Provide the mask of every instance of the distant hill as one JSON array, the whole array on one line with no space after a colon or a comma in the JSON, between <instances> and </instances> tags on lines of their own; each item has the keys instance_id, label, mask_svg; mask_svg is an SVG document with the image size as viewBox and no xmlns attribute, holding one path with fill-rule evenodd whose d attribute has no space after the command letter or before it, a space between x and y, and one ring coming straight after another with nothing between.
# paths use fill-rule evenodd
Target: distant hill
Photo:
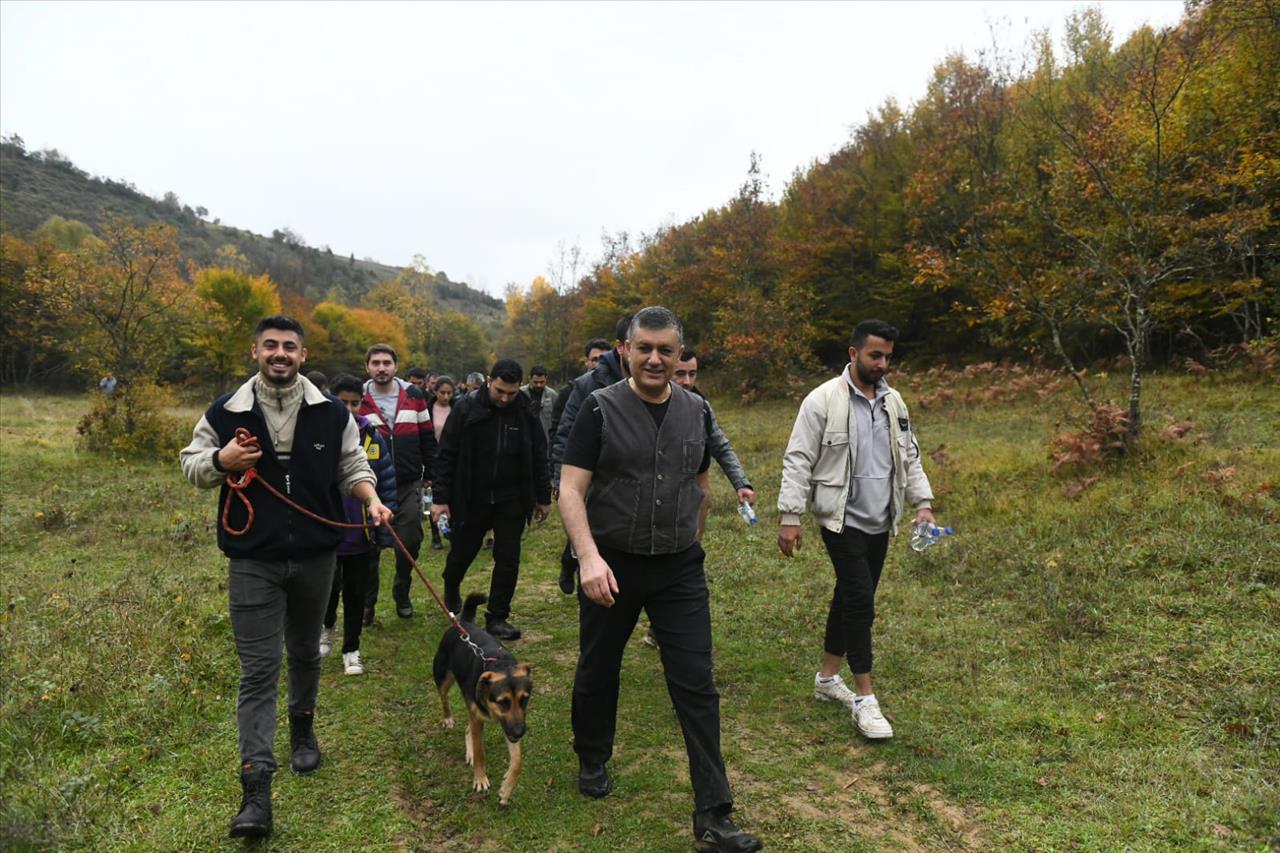
<instances>
[{"instance_id":1,"label":"distant hill","mask_svg":"<svg viewBox=\"0 0 1280 853\"><path fill-rule=\"evenodd\" d=\"M0 229L25 237L54 215L82 222L95 230L107 219L117 215L137 225L163 223L176 227L178 243L186 255L203 266L212 263L219 248L229 244L248 259L255 272L266 272L280 288L300 293L313 302L331 300L353 304L375 284L397 276L403 269L367 259L337 256L326 247L313 248L287 229L265 236L207 220L206 210L185 205L171 192L159 201L140 192L130 182L92 176L55 151L29 152L11 140L0 141ZM492 334L506 317L503 301L449 278L441 271L433 274L433 295L439 308L459 311L471 317Z\"/></svg>"}]
</instances>

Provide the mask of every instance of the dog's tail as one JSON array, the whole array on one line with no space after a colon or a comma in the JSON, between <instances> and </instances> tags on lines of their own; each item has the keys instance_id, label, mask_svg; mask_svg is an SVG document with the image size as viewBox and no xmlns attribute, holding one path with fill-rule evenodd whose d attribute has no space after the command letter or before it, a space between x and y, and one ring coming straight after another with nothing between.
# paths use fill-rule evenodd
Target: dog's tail
<instances>
[{"instance_id":1,"label":"dog's tail","mask_svg":"<svg viewBox=\"0 0 1280 853\"><path fill-rule=\"evenodd\" d=\"M477 610L479 606L487 601L487 596L482 593L469 593L459 616L461 621L474 622Z\"/></svg>"}]
</instances>

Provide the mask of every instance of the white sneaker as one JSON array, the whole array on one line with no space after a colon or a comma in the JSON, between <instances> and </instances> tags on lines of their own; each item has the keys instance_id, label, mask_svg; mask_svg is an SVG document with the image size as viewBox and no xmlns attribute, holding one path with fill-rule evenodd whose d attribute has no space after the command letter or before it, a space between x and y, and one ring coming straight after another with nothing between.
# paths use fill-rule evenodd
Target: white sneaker
<instances>
[{"instance_id":1,"label":"white sneaker","mask_svg":"<svg viewBox=\"0 0 1280 853\"><path fill-rule=\"evenodd\" d=\"M319 645L319 652L322 657L326 656L331 652L333 643L333 630L328 628L322 628Z\"/></svg>"},{"instance_id":2,"label":"white sneaker","mask_svg":"<svg viewBox=\"0 0 1280 853\"><path fill-rule=\"evenodd\" d=\"M343 653L343 660L344 670L346 675L360 675L364 674L364 670L359 650L347 653Z\"/></svg>"},{"instance_id":3,"label":"white sneaker","mask_svg":"<svg viewBox=\"0 0 1280 853\"><path fill-rule=\"evenodd\" d=\"M860 701L856 701L852 713L854 721L859 731L866 737L870 739L884 739L893 737L892 727L882 714L877 700L873 694L869 696L860 697Z\"/></svg>"},{"instance_id":4,"label":"white sneaker","mask_svg":"<svg viewBox=\"0 0 1280 853\"><path fill-rule=\"evenodd\" d=\"M845 684L839 675L832 676L831 680L824 683L821 679L820 674L816 673L814 680L814 698L822 701L837 702L852 710L855 700L855 695Z\"/></svg>"}]
</instances>

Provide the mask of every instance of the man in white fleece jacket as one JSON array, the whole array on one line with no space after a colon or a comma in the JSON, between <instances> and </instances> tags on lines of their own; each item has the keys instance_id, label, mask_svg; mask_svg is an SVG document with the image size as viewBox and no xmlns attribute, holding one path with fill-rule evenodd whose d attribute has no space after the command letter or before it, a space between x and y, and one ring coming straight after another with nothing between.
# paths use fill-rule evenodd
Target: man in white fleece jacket
<instances>
[{"instance_id":1,"label":"man in white fleece jacket","mask_svg":"<svg viewBox=\"0 0 1280 853\"><path fill-rule=\"evenodd\" d=\"M914 509L914 523L935 521L930 507L933 493L920 461L920 449L903 399L883 380L898 332L894 327L880 320L865 320L856 326L850 339L849 362L842 374L811 391L802 403L784 457L778 505L781 516L777 546L789 558L802 542L800 519L807 506L813 512L835 571L836 583L826 623L821 669L815 676L814 698L842 703L850 708L855 724L863 736L876 739L892 737L892 728L881 712L871 683L874 598L890 538L906 505ZM851 692L838 675L841 660L847 657L856 688Z\"/></svg>"}]
</instances>

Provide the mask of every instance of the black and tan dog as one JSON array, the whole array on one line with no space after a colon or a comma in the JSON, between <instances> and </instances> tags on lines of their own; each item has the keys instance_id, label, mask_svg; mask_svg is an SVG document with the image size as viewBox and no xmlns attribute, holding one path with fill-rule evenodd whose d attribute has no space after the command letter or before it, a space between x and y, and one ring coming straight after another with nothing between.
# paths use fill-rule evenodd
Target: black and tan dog
<instances>
[{"instance_id":1,"label":"black and tan dog","mask_svg":"<svg viewBox=\"0 0 1280 853\"><path fill-rule=\"evenodd\" d=\"M508 743L509 765L499 791L499 801L503 806L509 803L521 770L521 739L526 730L526 712L533 685L528 664L521 663L495 638L473 623L477 609L487 599L483 594L473 593L467 597L459 618L472 644L462 640L455 625L445 631L434 660L434 679L442 703L444 727L452 729L454 725L449 699L449 688L456 683L467 704L469 721L466 737L466 762L474 768L474 791L487 791L491 785L486 772L483 730L485 722L496 722L501 726Z\"/></svg>"}]
</instances>

